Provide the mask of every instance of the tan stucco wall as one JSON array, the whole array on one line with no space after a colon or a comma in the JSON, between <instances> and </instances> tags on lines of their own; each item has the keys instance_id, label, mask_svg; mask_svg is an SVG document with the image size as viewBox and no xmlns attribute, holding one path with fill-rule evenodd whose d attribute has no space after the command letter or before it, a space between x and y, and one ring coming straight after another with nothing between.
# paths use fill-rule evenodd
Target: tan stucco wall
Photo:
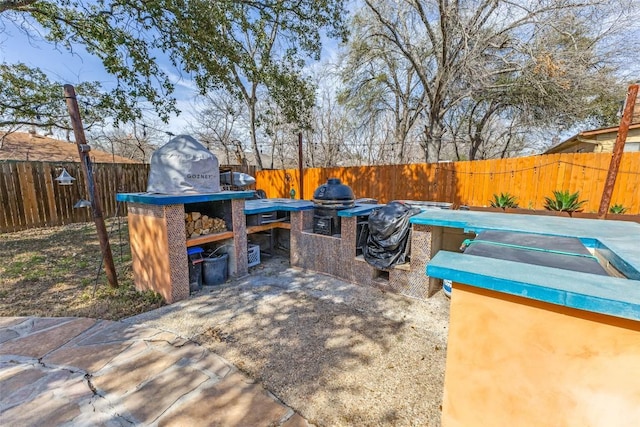
<instances>
[{"instance_id":1,"label":"tan stucco wall","mask_svg":"<svg viewBox=\"0 0 640 427\"><path fill-rule=\"evenodd\" d=\"M153 290L159 293L167 303L172 303L187 298L189 294L188 269L188 260L186 252L186 239L184 229L184 209L182 205L160 206L135 204L130 203L128 207L128 219L134 281L137 289L142 290Z\"/></svg>"},{"instance_id":2,"label":"tan stucco wall","mask_svg":"<svg viewBox=\"0 0 640 427\"><path fill-rule=\"evenodd\" d=\"M640 426L640 323L576 310L454 283L452 295L444 395L442 425L446 427L489 426Z\"/></svg>"}]
</instances>

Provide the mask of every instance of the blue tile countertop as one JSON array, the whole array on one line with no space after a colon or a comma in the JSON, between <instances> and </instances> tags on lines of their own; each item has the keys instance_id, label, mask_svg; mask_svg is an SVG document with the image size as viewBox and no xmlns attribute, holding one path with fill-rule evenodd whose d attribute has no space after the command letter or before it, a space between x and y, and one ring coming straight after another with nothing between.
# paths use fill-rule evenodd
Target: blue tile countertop
<instances>
[{"instance_id":1,"label":"blue tile countertop","mask_svg":"<svg viewBox=\"0 0 640 427\"><path fill-rule=\"evenodd\" d=\"M248 199L254 197L255 191L222 191L217 193L197 194L178 194L174 195L150 193L117 193L116 200L120 202L125 202L158 205L168 205L183 204L240 199Z\"/></svg>"},{"instance_id":2,"label":"blue tile countertop","mask_svg":"<svg viewBox=\"0 0 640 427\"><path fill-rule=\"evenodd\" d=\"M248 215L278 211L287 211L291 212L296 211L310 210L313 209L313 203L309 201L292 199L278 198L274 198L270 199L259 199L249 200L245 202L245 207L244 211L245 215Z\"/></svg>"},{"instance_id":3,"label":"blue tile countertop","mask_svg":"<svg viewBox=\"0 0 640 427\"><path fill-rule=\"evenodd\" d=\"M344 217L365 216L369 215L375 209L385 206L384 204L356 204L355 207L339 211L338 216ZM408 204L423 211L431 209L450 209L451 203L405 200L397 200L400 202Z\"/></svg>"},{"instance_id":4,"label":"blue tile countertop","mask_svg":"<svg viewBox=\"0 0 640 427\"><path fill-rule=\"evenodd\" d=\"M338 216L343 217L368 216L374 209L385 206L381 204L363 204L361 205L357 205L352 208L350 208L338 211Z\"/></svg>"},{"instance_id":5,"label":"blue tile countertop","mask_svg":"<svg viewBox=\"0 0 640 427\"><path fill-rule=\"evenodd\" d=\"M602 276L459 253L441 251L428 263L426 272L430 276L501 292L574 308L629 319L640 320L640 224L626 221L610 221L544 216L480 212L428 210L411 218L411 223L425 225L459 228L476 233L485 230L497 230L579 238L585 246L598 249L615 267L626 275L628 279Z\"/></svg>"}]
</instances>

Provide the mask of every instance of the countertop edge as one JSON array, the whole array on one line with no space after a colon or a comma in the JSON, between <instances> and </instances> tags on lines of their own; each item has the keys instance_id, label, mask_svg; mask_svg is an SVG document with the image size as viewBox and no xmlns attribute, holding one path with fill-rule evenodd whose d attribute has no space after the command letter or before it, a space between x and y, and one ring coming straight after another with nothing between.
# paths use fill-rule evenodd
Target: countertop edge
<instances>
[{"instance_id":1,"label":"countertop edge","mask_svg":"<svg viewBox=\"0 0 640 427\"><path fill-rule=\"evenodd\" d=\"M137 203L155 205L167 205L184 204L214 201L218 201L240 199L249 199L253 197L256 192L252 190L244 191L223 191L216 193L182 194L174 194L138 193L120 193L116 194L116 201L121 202Z\"/></svg>"},{"instance_id":2,"label":"countertop edge","mask_svg":"<svg viewBox=\"0 0 640 427\"><path fill-rule=\"evenodd\" d=\"M503 260L445 251L439 251L427 265L426 272L428 276L442 279L446 279L472 286L590 312L598 313L621 318L640 321L640 281L603 276Z\"/></svg>"}]
</instances>

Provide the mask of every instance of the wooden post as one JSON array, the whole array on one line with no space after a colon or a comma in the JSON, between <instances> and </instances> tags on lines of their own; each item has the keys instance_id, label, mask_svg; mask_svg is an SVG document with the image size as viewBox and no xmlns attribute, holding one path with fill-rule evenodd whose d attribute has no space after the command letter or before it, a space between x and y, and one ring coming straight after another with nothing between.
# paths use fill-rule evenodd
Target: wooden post
<instances>
[{"instance_id":1,"label":"wooden post","mask_svg":"<svg viewBox=\"0 0 640 427\"><path fill-rule=\"evenodd\" d=\"M96 226L107 277L110 286L118 288L117 277L107 232L102 213L100 200L97 196L90 158L89 155L90 147L87 145L77 103L75 91L73 85L64 85L64 94L73 129L82 167L85 177L85 182L91 205L93 216Z\"/></svg>"},{"instance_id":2,"label":"wooden post","mask_svg":"<svg viewBox=\"0 0 640 427\"><path fill-rule=\"evenodd\" d=\"M298 135L298 145L299 167L299 196L300 200L304 200L304 182L303 169L304 171L303 164L303 158L302 135L301 131Z\"/></svg>"},{"instance_id":3,"label":"wooden post","mask_svg":"<svg viewBox=\"0 0 640 427\"><path fill-rule=\"evenodd\" d=\"M607 176L598 212L598 218L601 219L605 218L609 208L620 163L633 113L639 86L638 84L634 84L629 87L622 117L619 127Z\"/></svg>"}]
</instances>

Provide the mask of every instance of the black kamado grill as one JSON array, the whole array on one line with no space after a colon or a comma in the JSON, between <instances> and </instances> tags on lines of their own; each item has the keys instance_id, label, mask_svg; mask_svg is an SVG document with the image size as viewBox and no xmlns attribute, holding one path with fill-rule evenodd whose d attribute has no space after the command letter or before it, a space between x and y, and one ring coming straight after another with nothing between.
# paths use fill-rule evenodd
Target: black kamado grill
<instances>
[{"instance_id":1,"label":"black kamado grill","mask_svg":"<svg viewBox=\"0 0 640 427\"><path fill-rule=\"evenodd\" d=\"M313 196L314 208L314 214L313 229L314 233L326 235L331 235L340 234L340 218L337 211L350 208L354 206L354 196L353 192L349 186L342 184L340 180L336 178L330 178L327 182L316 189Z\"/></svg>"}]
</instances>

